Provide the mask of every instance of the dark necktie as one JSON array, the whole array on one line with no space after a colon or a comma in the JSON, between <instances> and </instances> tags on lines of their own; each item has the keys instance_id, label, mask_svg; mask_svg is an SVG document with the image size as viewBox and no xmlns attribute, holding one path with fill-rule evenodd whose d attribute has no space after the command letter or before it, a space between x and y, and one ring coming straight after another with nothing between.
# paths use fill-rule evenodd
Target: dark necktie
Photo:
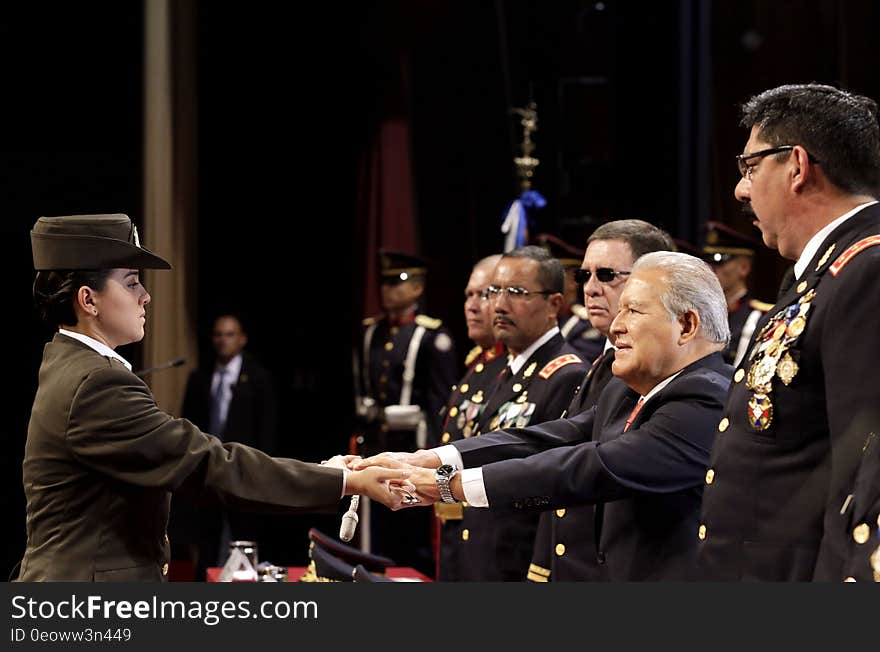
<instances>
[{"instance_id":1,"label":"dark necktie","mask_svg":"<svg viewBox=\"0 0 880 652\"><path fill-rule=\"evenodd\" d=\"M582 382L580 389L573 398L566 412L566 416L571 417L588 409L598 402L599 395L613 375L611 369L615 355L615 349L609 348L594 361L589 371Z\"/></svg>"}]
</instances>

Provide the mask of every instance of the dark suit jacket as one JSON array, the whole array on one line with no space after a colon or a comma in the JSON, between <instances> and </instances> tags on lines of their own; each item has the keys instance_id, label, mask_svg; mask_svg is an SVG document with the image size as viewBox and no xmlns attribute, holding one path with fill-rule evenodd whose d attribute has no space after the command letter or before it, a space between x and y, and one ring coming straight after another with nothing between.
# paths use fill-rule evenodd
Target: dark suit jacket
<instances>
[{"instance_id":1,"label":"dark suit jacket","mask_svg":"<svg viewBox=\"0 0 880 652\"><path fill-rule=\"evenodd\" d=\"M46 345L28 431L23 468L24 489L27 502L27 544L18 579L25 581L66 580L89 581L158 581L166 579L169 547L166 529L171 491L211 494L219 500L248 509L288 513L337 509L342 488L342 471L288 459L271 458L256 449L234 443L225 443L205 434L186 419L176 419L159 410L146 384L117 360L102 356L77 340L58 334Z\"/></svg>"},{"instance_id":2,"label":"dark suit jacket","mask_svg":"<svg viewBox=\"0 0 880 652\"><path fill-rule=\"evenodd\" d=\"M800 299L814 292L803 328L788 350L799 369L787 386L774 374L768 398L772 406L772 420L764 430L750 424L749 403L755 393L746 386L752 359L748 352L742 363L743 379L732 384L723 415L725 421L712 453L713 483L706 488L702 519L707 535L700 545L699 563L705 578L715 580L840 581L848 577L847 559L855 528L862 523L877 527L877 510L857 515L852 499L867 434L880 432L880 403L877 389L880 384L880 282L880 247L872 245L846 255L850 246L880 233L880 206L874 205L862 210L833 231L822 244L803 275L784 292L757 325L749 351L761 335L763 327L791 306L797 313ZM855 579L871 579L870 568L863 567Z\"/></svg>"},{"instance_id":3,"label":"dark suit jacket","mask_svg":"<svg viewBox=\"0 0 880 652\"><path fill-rule=\"evenodd\" d=\"M223 432L213 434L225 441L233 441L255 447L271 455L277 453L277 413L276 396L270 372L247 352L242 352L242 364L239 377L233 386L227 417ZM182 415L207 432L211 402L211 385L214 366L193 370L188 380L183 402Z\"/></svg>"},{"instance_id":4,"label":"dark suit jacket","mask_svg":"<svg viewBox=\"0 0 880 652\"><path fill-rule=\"evenodd\" d=\"M730 369L719 352L695 361L644 405L626 434L622 429L639 396L619 379L613 379L603 392L596 408L573 417L457 443L466 467L483 466L483 477L491 509L521 512L583 504L604 503L599 554L603 555L611 581L682 580L690 578L697 544L698 517L703 484L716 425L730 381Z\"/></svg>"},{"instance_id":5,"label":"dark suit jacket","mask_svg":"<svg viewBox=\"0 0 880 652\"><path fill-rule=\"evenodd\" d=\"M504 424L501 414L524 424L539 423L560 417L588 368L558 333L534 352L527 362L513 377L504 377L488 398L485 409L480 418L479 432L486 433ZM462 539L458 541L460 581L524 581L529 566L539 515L535 513L524 513L500 515L488 510L464 508L462 524ZM542 377L541 372L551 361L562 358L573 361L555 370L548 378ZM477 440L488 435L483 434L463 441Z\"/></svg>"}]
</instances>

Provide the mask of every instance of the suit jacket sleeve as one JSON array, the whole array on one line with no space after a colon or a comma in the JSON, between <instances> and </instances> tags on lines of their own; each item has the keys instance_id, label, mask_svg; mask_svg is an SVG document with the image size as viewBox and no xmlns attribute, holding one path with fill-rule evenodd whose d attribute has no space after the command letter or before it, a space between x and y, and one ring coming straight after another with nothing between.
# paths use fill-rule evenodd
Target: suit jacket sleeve
<instances>
[{"instance_id":1,"label":"suit jacket sleeve","mask_svg":"<svg viewBox=\"0 0 880 652\"><path fill-rule=\"evenodd\" d=\"M71 406L66 437L73 453L82 463L104 475L136 486L212 493L223 502L249 510L288 512L325 510L332 511L337 508L342 489L342 474L340 470L290 459L271 458L257 449L234 443L222 444L217 438L203 433L188 420L172 418L157 407L147 385L126 369L112 366L89 374L77 390Z\"/></svg>"},{"instance_id":2,"label":"suit jacket sleeve","mask_svg":"<svg viewBox=\"0 0 880 652\"><path fill-rule=\"evenodd\" d=\"M728 386L727 379L718 374L695 373L678 379L646 403L637 426L626 432L594 432L594 441L551 450L522 459L504 461L483 466L483 477L490 505L497 509L530 508L542 509L620 499L636 492L670 493L701 485L704 479L712 443ZM623 429L619 420L610 421L610 427ZM605 400L614 399L615 393L605 391Z\"/></svg>"}]
</instances>

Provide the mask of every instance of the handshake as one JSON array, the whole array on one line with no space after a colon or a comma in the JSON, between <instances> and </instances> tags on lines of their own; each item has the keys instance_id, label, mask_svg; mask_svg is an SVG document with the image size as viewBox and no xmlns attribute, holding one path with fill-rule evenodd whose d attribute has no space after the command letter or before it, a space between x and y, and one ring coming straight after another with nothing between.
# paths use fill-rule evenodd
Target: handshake
<instances>
[{"instance_id":1,"label":"handshake","mask_svg":"<svg viewBox=\"0 0 880 652\"><path fill-rule=\"evenodd\" d=\"M355 455L338 455L322 463L337 468L347 468L345 495L363 495L375 500L396 511L407 507L431 505L442 499L435 471L441 464L439 457L431 451L420 450L413 453L395 452L385 452L366 458ZM460 477L456 475L449 484L451 495L461 500L462 495Z\"/></svg>"}]
</instances>

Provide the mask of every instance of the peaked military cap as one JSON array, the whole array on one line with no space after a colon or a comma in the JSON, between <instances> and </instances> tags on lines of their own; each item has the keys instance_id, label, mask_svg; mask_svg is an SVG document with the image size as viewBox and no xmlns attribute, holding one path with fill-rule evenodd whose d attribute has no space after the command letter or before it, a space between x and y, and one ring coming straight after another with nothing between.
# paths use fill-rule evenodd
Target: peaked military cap
<instances>
[{"instance_id":1,"label":"peaked military cap","mask_svg":"<svg viewBox=\"0 0 880 652\"><path fill-rule=\"evenodd\" d=\"M49 217L40 217L31 231L32 252L35 270L73 270L123 268L144 269L171 269L171 264L140 245L137 230L126 214L105 214L100 215L80 215Z\"/></svg>"},{"instance_id":2,"label":"peaked military cap","mask_svg":"<svg viewBox=\"0 0 880 652\"><path fill-rule=\"evenodd\" d=\"M379 255L380 269L380 273L383 279L388 279L395 277L400 280L407 280L414 276L424 276L427 271L427 262L425 259L415 255L399 252L380 250Z\"/></svg>"},{"instance_id":3,"label":"peaked military cap","mask_svg":"<svg viewBox=\"0 0 880 652\"><path fill-rule=\"evenodd\" d=\"M725 262L734 256L740 255L753 256L760 244L754 239L718 222L710 221L705 224L706 232L705 244L703 248L704 258L707 262L716 264Z\"/></svg>"},{"instance_id":4,"label":"peaked military cap","mask_svg":"<svg viewBox=\"0 0 880 652\"><path fill-rule=\"evenodd\" d=\"M354 567L343 560L333 555L320 546L315 546L310 551L310 557L312 561L314 573L317 581L353 582Z\"/></svg>"},{"instance_id":5,"label":"peaked military cap","mask_svg":"<svg viewBox=\"0 0 880 652\"><path fill-rule=\"evenodd\" d=\"M553 257L557 258L564 267L575 267L580 268L585 254L585 250L570 244L558 237L548 233L540 233L535 238L536 244L546 249Z\"/></svg>"},{"instance_id":6,"label":"peaked military cap","mask_svg":"<svg viewBox=\"0 0 880 652\"><path fill-rule=\"evenodd\" d=\"M393 559L382 556L363 552L359 549L339 541L320 531L315 528L311 528L308 533L310 548L319 547L353 566L360 564L365 566L367 570L374 572L384 572L387 568L396 565Z\"/></svg>"},{"instance_id":7,"label":"peaked military cap","mask_svg":"<svg viewBox=\"0 0 880 652\"><path fill-rule=\"evenodd\" d=\"M353 579L355 583L371 583L394 582L395 580L385 575L370 572L363 564L359 564L354 568L353 575Z\"/></svg>"}]
</instances>

